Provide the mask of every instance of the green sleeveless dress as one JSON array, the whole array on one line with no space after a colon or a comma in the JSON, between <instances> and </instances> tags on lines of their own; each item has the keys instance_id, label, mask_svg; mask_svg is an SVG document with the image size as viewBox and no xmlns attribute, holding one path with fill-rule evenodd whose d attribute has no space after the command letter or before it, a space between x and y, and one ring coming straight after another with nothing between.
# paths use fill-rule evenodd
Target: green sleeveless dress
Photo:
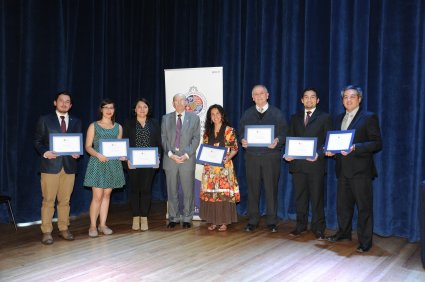
<instances>
[{"instance_id":1,"label":"green sleeveless dress","mask_svg":"<svg viewBox=\"0 0 425 282\"><path fill-rule=\"evenodd\" d=\"M84 186L90 187L105 188L120 188L124 186L125 182L124 174L122 165L120 160L110 160L104 163L99 161L96 157L90 156L85 176L84 182ZM93 148L99 152L99 139L117 139L119 132L119 124L115 123L114 127L110 129L106 129L101 127L97 122L94 122L95 134L93 142Z\"/></svg>"}]
</instances>

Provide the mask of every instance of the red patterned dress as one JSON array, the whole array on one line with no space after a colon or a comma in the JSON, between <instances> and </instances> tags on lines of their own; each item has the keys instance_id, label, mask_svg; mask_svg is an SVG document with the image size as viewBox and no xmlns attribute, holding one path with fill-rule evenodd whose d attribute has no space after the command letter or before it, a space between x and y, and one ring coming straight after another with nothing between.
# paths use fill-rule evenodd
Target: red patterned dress
<instances>
[{"instance_id":1,"label":"red patterned dress","mask_svg":"<svg viewBox=\"0 0 425 282\"><path fill-rule=\"evenodd\" d=\"M202 176L202 181L200 195L200 217L208 223L218 225L225 224L229 224L237 221L236 203L240 201L239 187L232 160L231 160L222 167L219 166L205 165ZM217 146L222 146L219 140L224 140L224 146L229 149L225 156L230 155L230 150L238 151L238 148L235 130L231 127L227 126L224 131L220 131L219 135L224 133L224 138L219 136L215 137L214 140L209 139L206 133L204 135L202 143Z\"/></svg>"}]
</instances>

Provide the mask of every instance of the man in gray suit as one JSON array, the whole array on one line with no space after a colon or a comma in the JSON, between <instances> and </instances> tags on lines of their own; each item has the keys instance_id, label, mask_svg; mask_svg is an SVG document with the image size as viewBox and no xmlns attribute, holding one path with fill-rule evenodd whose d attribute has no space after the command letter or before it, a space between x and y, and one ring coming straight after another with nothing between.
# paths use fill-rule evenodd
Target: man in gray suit
<instances>
[{"instance_id":1,"label":"man in gray suit","mask_svg":"<svg viewBox=\"0 0 425 282\"><path fill-rule=\"evenodd\" d=\"M163 165L166 176L168 200L168 214L169 222L167 228L174 228L180 221L180 217L178 195L178 185L181 184L183 195L183 228L190 228L194 210L194 190L196 155L196 151L200 141L200 118L194 113L184 111L188 102L184 94L176 94L173 98L173 102L174 112L164 115L162 119L161 132L163 151L168 156L164 156Z\"/></svg>"}]
</instances>

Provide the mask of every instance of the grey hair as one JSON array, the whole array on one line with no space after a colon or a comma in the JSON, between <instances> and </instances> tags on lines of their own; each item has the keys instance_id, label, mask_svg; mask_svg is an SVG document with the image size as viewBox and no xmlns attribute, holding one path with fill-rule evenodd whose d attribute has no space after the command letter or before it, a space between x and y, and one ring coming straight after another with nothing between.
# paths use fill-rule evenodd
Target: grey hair
<instances>
[{"instance_id":1,"label":"grey hair","mask_svg":"<svg viewBox=\"0 0 425 282\"><path fill-rule=\"evenodd\" d=\"M266 87L267 86L265 86L261 84L257 84L259 85L255 85L252 89L252 93L254 89L258 87L260 87L264 89L266 93L269 93Z\"/></svg>"},{"instance_id":2,"label":"grey hair","mask_svg":"<svg viewBox=\"0 0 425 282\"><path fill-rule=\"evenodd\" d=\"M362 98L363 94L363 92L361 88L359 86L355 85L348 85L344 87L341 91L341 95L342 99L344 96L344 92L348 90L355 90L357 92L357 96L360 98Z\"/></svg>"}]
</instances>

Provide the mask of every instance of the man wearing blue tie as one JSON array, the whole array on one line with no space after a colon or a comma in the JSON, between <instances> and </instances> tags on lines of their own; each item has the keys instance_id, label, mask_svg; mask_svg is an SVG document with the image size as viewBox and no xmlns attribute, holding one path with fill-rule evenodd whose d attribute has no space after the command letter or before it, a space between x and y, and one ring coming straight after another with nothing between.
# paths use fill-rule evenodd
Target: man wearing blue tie
<instances>
[{"instance_id":1,"label":"man wearing blue tie","mask_svg":"<svg viewBox=\"0 0 425 282\"><path fill-rule=\"evenodd\" d=\"M163 150L166 155L163 159L163 166L166 176L168 200L168 216L169 222L167 227L172 229L180 222L181 216L183 221L183 228L190 228L194 212L194 183L195 179L196 151L200 141L200 118L194 113L185 111L187 101L184 94L176 94L173 98L173 102L174 112L164 115L162 119L161 130L161 135ZM183 214L181 215L179 210L178 191L179 184L181 185L183 193Z\"/></svg>"}]
</instances>

